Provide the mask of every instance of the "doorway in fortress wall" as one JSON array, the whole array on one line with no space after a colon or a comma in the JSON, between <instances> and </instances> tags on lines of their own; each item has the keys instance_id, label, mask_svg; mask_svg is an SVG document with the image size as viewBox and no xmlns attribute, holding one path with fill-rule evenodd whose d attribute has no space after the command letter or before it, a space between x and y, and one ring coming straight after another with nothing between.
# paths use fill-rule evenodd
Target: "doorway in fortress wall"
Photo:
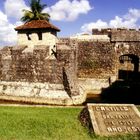
<instances>
[{"instance_id":1,"label":"doorway in fortress wall","mask_svg":"<svg viewBox=\"0 0 140 140\"><path fill-rule=\"evenodd\" d=\"M111 83L109 87L103 89L101 95L101 101L104 103L108 103L127 104L135 104L139 105L140 103L140 84L140 80L139 63L139 58L137 55L131 54L124 54L119 57L119 64L118 75L118 79L112 83Z\"/></svg>"},{"instance_id":2,"label":"doorway in fortress wall","mask_svg":"<svg viewBox=\"0 0 140 140\"><path fill-rule=\"evenodd\" d=\"M132 81L134 80L138 80L140 79L139 64L139 56L132 54L123 54L125 55L121 55L119 58L119 65L118 78L124 80Z\"/></svg>"}]
</instances>

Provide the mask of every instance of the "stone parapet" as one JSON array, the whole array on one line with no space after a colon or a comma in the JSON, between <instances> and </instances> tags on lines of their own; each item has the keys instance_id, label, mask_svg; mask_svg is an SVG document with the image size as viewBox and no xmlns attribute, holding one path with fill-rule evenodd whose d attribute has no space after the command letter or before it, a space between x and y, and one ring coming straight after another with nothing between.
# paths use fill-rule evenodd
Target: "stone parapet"
<instances>
[{"instance_id":1,"label":"stone parapet","mask_svg":"<svg viewBox=\"0 0 140 140\"><path fill-rule=\"evenodd\" d=\"M95 35L101 35L99 36L104 35L108 35L109 38L110 36L111 41L114 42L140 42L140 30L135 29L121 28L107 28L103 29L92 29L92 34Z\"/></svg>"}]
</instances>

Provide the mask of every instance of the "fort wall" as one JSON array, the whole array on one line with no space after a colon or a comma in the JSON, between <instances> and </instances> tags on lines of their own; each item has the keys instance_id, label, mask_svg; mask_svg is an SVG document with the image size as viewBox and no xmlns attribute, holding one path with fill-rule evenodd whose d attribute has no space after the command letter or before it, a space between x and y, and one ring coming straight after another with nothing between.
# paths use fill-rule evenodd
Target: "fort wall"
<instances>
[{"instance_id":1,"label":"fort wall","mask_svg":"<svg viewBox=\"0 0 140 140\"><path fill-rule=\"evenodd\" d=\"M91 41L93 42L79 42L78 47L78 76L82 78L82 77L93 78L106 78L110 76L111 75L116 75L116 64L117 56L114 50L114 43L100 42L95 42Z\"/></svg>"},{"instance_id":2,"label":"fort wall","mask_svg":"<svg viewBox=\"0 0 140 140\"><path fill-rule=\"evenodd\" d=\"M63 86L62 91L63 89L67 93L68 97L76 96L82 93L83 97L83 92L79 86L84 85L87 85L87 89L90 90L88 86L97 88L100 87L100 89L103 87L109 86L109 79L113 77L114 82L114 77L118 78L119 71L120 69L129 71L134 72L135 61L134 63L131 58L127 57L126 62L120 62L120 56L126 55L128 56L135 55L139 60L140 56L140 31L136 30L116 29L105 29L100 31L94 29L93 31L95 35L102 36L106 36L110 39L108 41L98 40L94 40L94 38L87 39L71 38L60 38L57 43L48 44L44 45L39 44L32 47L25 45L21 45L5 47L0 50L0 77L1 83L7 82L19 83L17 82L28 83L41 83L55 85L56 88L59 85ZM9 87L7 92L5 89L5 85L0 85L3 93L11 94L12 86ZM47 90L45 86L40 93L39 91L40 97L47 96ZM31 94L30 88L30 84L28 84L29 90L27 94ZM35 91L35 96L37 97L38 92L33 88ZM139 61L138 64L138 73L140 72ZM85 80L88 83L84 84ZM86 79L93 79L87 81ZM105 78L107 80L101 80ZM16 89L15 85L13 89ZM101 79L99 81L96 79ZM44 95L42 94L44 90ZM86 90L86 87L83 89ZM51 36L49 39L51 40ZM49 46L53 45L53 47ZM81 79L85 79L84 81ZM38 38L34 36L37 39Z\"/></svg>"},{"instance_id":3,"label":"fort wall","mask_svg":"<svg viewBox=\"0 0 140 140\"><path fill-rule=\"evenodd\" d=\"M1 81L14 82L25 82L34 83L38 82L41 83L45 83L47 82L51 84L61 84L65 86L67 93L68 91L69 96L79 94L78 89L76 85L77 79L76 73L77 67L76 61L77 57L76 49L74 49L76 45L72 43L70 43L71 46L57 44L55 50L51 50L51 56L49 53L49 47L51 46L43 45L35 45L31 52L27 49L31 49L30 47L22 45L23 46L18 46L8 47L1 49L0 54L0 77Z\"/></svg>"}]
</instances>

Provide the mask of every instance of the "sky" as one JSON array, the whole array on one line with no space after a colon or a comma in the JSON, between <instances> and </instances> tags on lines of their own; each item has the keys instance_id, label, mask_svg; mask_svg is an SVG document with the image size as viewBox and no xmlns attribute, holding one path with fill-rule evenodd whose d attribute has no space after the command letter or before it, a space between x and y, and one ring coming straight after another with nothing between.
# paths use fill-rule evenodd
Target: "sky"
<instances>
[{"instance_id":1,"label":"sky","mask_svg":"<svg viewBox=\"0 0 140 140\"><path fill-rule=\"evenodd\" d=\"M123 27L128 28L136 28L136 29L140 28L140 0L41 0L41 3L46 4L47 4L47 6L44 10L43 12L47 12L49 13L51 17L50 22L61 30L62 31L58 33L58 37L67 37L83 33L87 33L91 34L92 28L119 28ZM29 9L29 1L31 0L0 0L0 46L12 45L16 45L17 39L17 33L14 29L15 27L23 24L20 20L23 14L22 10L25 9Z\"/></svg>"}]
</instances>

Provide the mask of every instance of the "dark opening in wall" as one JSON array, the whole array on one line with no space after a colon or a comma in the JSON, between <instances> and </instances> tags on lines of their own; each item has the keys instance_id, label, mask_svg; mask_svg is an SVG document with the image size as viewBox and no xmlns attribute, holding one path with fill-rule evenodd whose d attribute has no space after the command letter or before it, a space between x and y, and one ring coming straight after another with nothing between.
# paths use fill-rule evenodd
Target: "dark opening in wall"
<instances>
[{"instance_id":1,"label":"dark opening in wall","mask_svg":"<svg viewBox=\"0 0 140 140\"><path fill-rule=\"evenodd\" d=\"M25 35L27 35L27 39L30 40L31 40L31 36L30 38L31 33L29 32Z\"/></svg>"},{"instance_id":2,"label":"dark opening in wall","mask_svg":"<svg viewBox=\"0 0 140 140\"><path fill-rule=\"evenodd\" d=\"M51 31L51 34L55 35L56 36L57 36L57 32L55 31Z\"/></svg>"},{"instance_id":3,"label":"dark opening in wall","mask_svg":"<svg viewBox=\"0 0 140 140\"><path fill-rule=\"evenodd\" d=\"M119 75L118 73L119 79L135 81L139 81L140 77L139 66L139 56L138 56L134 54L123 54L125 55L121 55L119 58L120 63L123 64L125 63L125 67L124 65L123 69L119 69ZM131 64L135 65L134 66L133 70L129 69L131 68L130 65Z\"/></svg>"},{"instance_id":4,"label":"dark opening in wall","mask_svg":"<svg viewBox=\"0 0 140 140\"><path fill-rule=\"evenodd\" d=\"M38 39L41 40L42 40L42 33L40 32L38 32Z\"/></svg>"},{"instance_id":5,"label":"dark opening in wall","mask_svg":"<svg viewBox=\"0 0 140 140\"><path fill-rule=\"evenodd\" d=\"M139 57L137 55L133 54L123 54L125 55L121 55L119 58L120 63L129 62L131 62L134 66L134 72L138 72L139 70Z\"/></svg>"}]
</instances>

